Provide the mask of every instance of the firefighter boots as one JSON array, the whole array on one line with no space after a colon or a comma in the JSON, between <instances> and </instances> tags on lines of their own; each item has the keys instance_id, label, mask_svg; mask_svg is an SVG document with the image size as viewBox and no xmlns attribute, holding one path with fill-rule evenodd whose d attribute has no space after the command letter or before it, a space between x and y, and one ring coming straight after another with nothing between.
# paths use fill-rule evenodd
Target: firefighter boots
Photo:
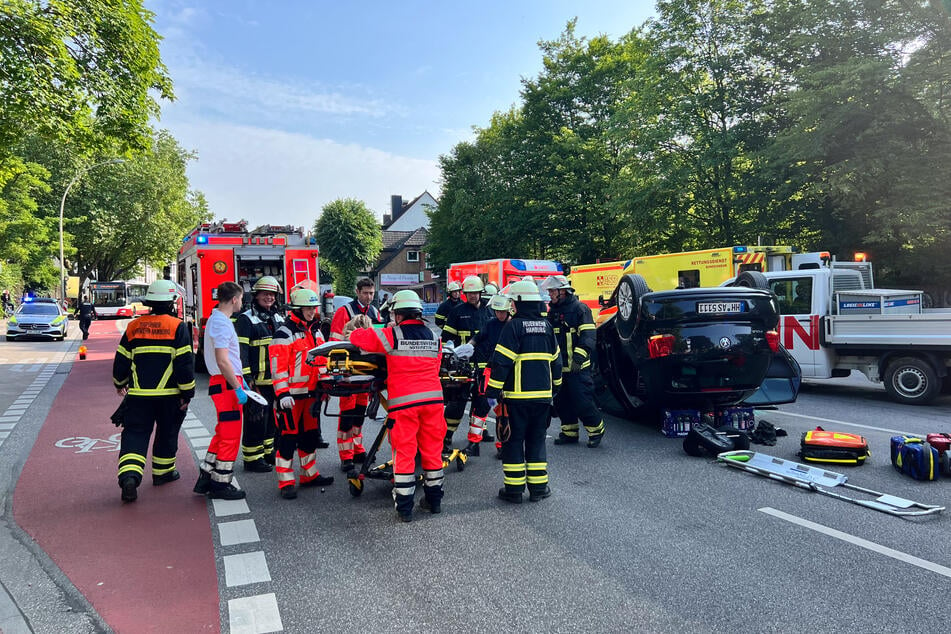
<instances>
[{"instance_id":1,"label":"firefighter boots","mask_svg":"<svg viewBox=\"0 0 951 634\"><path fill-rule=\"evenodd\" d=\"M305 480L302 477L300 484L301 488L307 487L318 486L323 486L332 484L335 479L331 476L316 475L313 479Z\"/></svg>"},{"instance_id":2,"label":"firefighter boots","mask_svg":"<svg viewBox=\"0 0 951 634\"><path fill-rule=\"evenodd\" d=\"M208 497L215 499L234 500L246 498L246 491L237 488L230 482L224 485L216 483L211 486L208 493Z\"/></svg>"},{"instance_id":3,"label":"firefighter boots","mask_svg":"<svg viewBox=\"0 0 951 634\"><path fill-rule=\"evenodd\" d=\"M503 487L498 491L498 497L502 500L510 503L521 504L523 500L523 496L521 491L510 491Z\"/></svg>"},{"instance_id":4,"label":"firefighter boots","mask_svg":"<svg viewBox=\"0 0 951 634\"><path fill-rule=\"evenodd\" d=\"M244 470L248 472L263 473L268 473L272 471L273 467L267 463L265 457L248 462L244 462Z\"/></svg>"},{"instance_id":5,"label":"firefighter boots","mask_svg":"<svg viewBox=\"0 0 951 634\"><path fill-rule=\"evenodd\" d=\"M467 446L463 449L463 453L471 457L480 455L479 443L469 442Z\"/></svg>"},{"instance_id":6,"label":"firefighter boots","mask_svg":"<svg viewBox=\"0 0 951 634\"><path fill-rule=\"evenodd\" d=\"M210 473L202 470L197 481L193 488L193 492L200 495L205 495L210 491L211 483L211 477Z\"/></svg>"},{"instance_id":7,"label":"firefighter boots","mask_svg":"<svg viewBox=\"0 0 951 634\"><path fill-rule=\"evenodd\" d=\"M296 486L292 485L288 485L280 488L280 494L283 499L297 499L297 493Z\"/></svg>"},{"instance_id":8,"label":"firefighter boots","mask_svg":"<svg viewBox=\"0 0 951 634\"><path fill-rule=\"evenodd\" d=\"M596 448L600 445L604 435L602 432L601 434L589 435L587 443L587 448Z\"/></svg>"},{"instance_id":9,"label":"firefighter boots","mask_svg":"<svg viewBox=\"0 0 951 634\"><path fill-rule=\"evenodd\" d=\"M121 492L121 500L124 502L134 502L137 498L137 491L138 483L134 477L126 477L120 482Z\"/></svg>"},{"instance_id":10,"label":"firefighter boots","mask_svg":"<svg viewBox=\"0 0 951 634\"><path fill-rule=\"evenodd\" d=\"M547 484L542 487L538 488L529 488L529 500L532 502L536 502L546 498L551 495L551 489Z\"/></svg>"},{"instance_id":11,"label":"firefighter boots","mask_svg":"<svg viewBox=\"0 0 951 634\"><path fill-rule=\"evenodd\" d=\"M173 470L172 472L156 476L153 475L152 482L153 486L160 486L180 479L180 474L177 470Z\"/></svg>"},{"instance_id":12,"label":"firefighter boots","mask_svg":"<svg viewBox=\"0 0 951 634\"><path fill-rule=\"evenodd\" d=\"M554 441L554 445L578 444L578 438L567 436L561 432L558 437Z\"/></svg>"}]
</instances>

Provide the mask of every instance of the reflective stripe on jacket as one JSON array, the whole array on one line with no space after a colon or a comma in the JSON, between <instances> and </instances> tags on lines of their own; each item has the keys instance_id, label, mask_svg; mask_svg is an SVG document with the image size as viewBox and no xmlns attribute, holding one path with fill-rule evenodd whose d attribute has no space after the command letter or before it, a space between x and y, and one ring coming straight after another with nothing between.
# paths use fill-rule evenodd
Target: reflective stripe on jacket
<instances>
[{"instance_id":1,"label":"reflective stripe on jacket","mask_svg":"<svg viewBox=\"0 0 951 634\"><path fill-rule=\"evenodd\" d=\"M330 335L330 340L345 340L343 334L344 328L349 321L358 314L363 314L370 318L374 324L382 324L384 323L380 314L376 307L371 304L365 307L355 299L339 308L335 313L331 322Z\"/></svg>"},{"instance_id":2,"label":"reflective stripe on jacket","mask_svg":"<svg viewBox=\"0 0 951 634\"><path fill-rule=\"evenodd\" d=\"M274 334L284 322L284 318L278 313L270 313L253 307L238 316L235 322L235 328L239 342L242 365L241 374L260 385L268 385L272 384L270 367L268 356L268 348Z\"/></svg>"},{"instance_id":3,"label":"reflective stripe on jacket","mask_svg":"<svg viewBox=\"0 0 951 634\"><path fill-rule=\"evenodd\" d=\"M130 396L178 396L189 401L193 397L195 389L194 358L188 327L179 319L170 315L146 315L129 323L117 349L113 365L113 380L116 387L128 387Z\"/></svg>"},{"instance_id":4,"label":"reflective stripe on jacket","mask_svg":"<svg viewBox=\"0 0 951 634\"><path fill-rule=\"evenodd\" d=\"M452 341L456 347L467 343L480 331L487 321L486 311L479 305L474 305L464 302L452 309L443 328L441 338L443 342Z\"/></svg>"},{"instance_id":5,"label":"reflective stripe on jacket","mask_svg":"<svg viewBox=\"0 0 951 634\"><path fill-rule=\"evenodd\" d=\"M554 388L561 385L562 376L561 355L551 325L537 312L524 316L518 314L504 326L490 364L490 376L486 393L487 398L498 398L500 393L503 398L511 400L548 402L552 399Z\"/></svg>"},{"instance_id":6,"label":"reflective stripe on jacket","mask_svg":"<svg viewBox=\"0 0 951 634\"><path fill-rule=\"evenodd\" d=\"M551 324L559 345L563 367L563 371L568 372L588 369L591 365L591 356L595 350L596 342L595 325L590 308L579 300L575 294L569 294L558 303L550 304L547 318Z\"/></svg>"},{"instance_id":7,"label":"reflective stripe on jacket","mask_svg":"<svg viewBox=\"0 0 951 634\"><path fill-rule=\"evenodd\" d=\"M433 404L443 404L443 394L439 374L441 354L441 343L422 321L415 319L407 319L400 324L382 329L366 328L353 330L349 341L366 352L387 354L387 412L393 412L412 407Z\"/></svg>"},{"instance_id":8,"label":"reflective stripe on jacket","mask_svg":"<svg viewBox=\"0 0 951 634\"><path fill-rule=\"evenodd\" d=\"M455 307L462 303L462 299L456 299L448 298L438 306L434 316L434 324L441 329L445 326L449 315Z\"/></svg>"},{"instance_id":9,"label":"reflective stripe on jacket","mask_svg":"<svg viewBox=\"0 0 951 634\"><path fill-rule=\"evenodd\" d=\"M268 354L270 362L272 385L277 399L287 395L306 396L316 388L319 368L306 363L307 351L325 342L319 330L319 323L315 320L308 324L292 311L281 327L275 332L268 348Z\"/></svg>"}]
</instances>

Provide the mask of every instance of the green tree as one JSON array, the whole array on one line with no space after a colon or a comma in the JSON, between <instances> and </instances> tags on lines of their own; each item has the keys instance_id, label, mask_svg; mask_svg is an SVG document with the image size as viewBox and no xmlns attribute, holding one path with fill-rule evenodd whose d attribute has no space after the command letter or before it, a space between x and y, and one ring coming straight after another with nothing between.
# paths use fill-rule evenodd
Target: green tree
<instances>
[{"instance_id":1,"label":"green tree","mask_svg":"<svg viewBox=\"0 0 951 634\"><path fill-rule=\"evenodd\" d=\"M159 55L159 36L152 28L153 14L145 9L141 0L4 0L0 16L0 156L6 156L21 139L35 133L69 142L84 151L109 139L118 140L123 146L147 149L150 144L150 119L159 113L157 98L173 98L171 81Z\"/></svg>"},{"instance_id":2,"label":"green tree","mask_svg":"<svg viewBox=\"0 0 951 634\"><path fill-rule=\"evenodd\" d=\"M54 253L52 246L56 244L56 232L51 219L38 213L37 197L49 192L50 188L47 182L50 173L39 164L24 161L15 156L0 161L0 264L6 272L4 287L16 286L21 289L25 283L34 288L53 289L59 276L52 259ZM26 279L17 279L15 285L10 275L23 275L27 271Z\"/></svg>"},{"instance_id":3,"label":"green tree","mask_svg":"<svg viewBox=\"0 0 951 634\"><path fill-rule=\"evenodd\" d=\"M350 198L334 200L323 207L322 212L314 226L314 234L318 242L321 259L332 270L336 292L350 295L355 287L358 273L370 267L376 260L383 247L380 225L374 215L362 201Z\"/></svg>"}]
</instances>

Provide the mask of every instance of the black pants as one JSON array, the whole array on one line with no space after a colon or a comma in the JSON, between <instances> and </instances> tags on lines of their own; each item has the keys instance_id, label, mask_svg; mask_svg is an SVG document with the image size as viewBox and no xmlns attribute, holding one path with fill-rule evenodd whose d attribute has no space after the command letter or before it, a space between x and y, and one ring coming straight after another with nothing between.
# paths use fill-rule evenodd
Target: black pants
<instances>
[{"instance_id":1,"label":"black pants","mask_svg":"<svg viewBox=\"0 0 951 634\"><path fill-rule=\"evenodd\" d=\"M82 339L84 340L88 339L90 324L91 326L91 319L87 318L81 318L79 321L79 327L82 333Z\"/></svg>"},{"instance_id":2,"label":"black pants","mask_svg":"<svg viewBox=\"0 0 951 634\"><path fill-rule=\"evenodd\" d=\"M499 439L502 443L502 458L505 490L509 492L521 493L527 484L530 492L544 490L548 483L547 458L545 442L546 430L550 420L549 416L550 406L548 402L528 402L506 401L505 406L508 416L508 434L501 429Z\"/></svg>"},{"instance_id":3,"label":"black pants","mask_svg":"<svg viewBox=\"0 0 951 634\"><path fill-rule=\"evenodd\" d=\"M602 416L595 403L593 381L590 370L562 373L562 385L554 400L555 407L561 422L561 435L577 439L579 435L579 419L584 425L589 437L604 434L604 425Z\"/></svg>"},{"instance_id":4,"label":"black pants","mask_svg":"<svg viewBox=\"0 0 951 634\"><path fill-rule=\"evenodd\" d=\"M447 437L451 437L458 427L465 413L466 406L471 398L472 404L470 414L484 418L489 411L488 401L478 388L476 382L474 382L449 393L448 398L444 399L446 406L444 412L447 424Z\"/></svg>"},{"instance_id":5,"label":"black pants","mask_svg":"<svg viewBox=\"0 0 951 634\"><path fill-rule=\"evenodd\" d=\"M121 434L120 451L118 467L118 478L120 482L127 477L133 477L138 484L142 481L150 439L154 425L156 431L152 449L151 470L153 477L170 473L174 470L178 443L179 432L186 414L181 408L180 398L176 396L148 397L135 396L127 396L127 409Z\"/></svg>"},{"instance_id":6,"label":"black pants","mask_svg":"<svg viewBox=\"0 0 951 634\"><path fill-rule=\"evenodd\" d=\"M245 463L263 459L266 455L273 454L275 433L276 428L274 410L274 401L275 397L272 385L265 385L255 384L255 390L267 399L269 405L263 406L250 400L243 406L244 412L244 423L242 433L242 443L241 447L243 459Z\"/></svg>"}]
</instances>

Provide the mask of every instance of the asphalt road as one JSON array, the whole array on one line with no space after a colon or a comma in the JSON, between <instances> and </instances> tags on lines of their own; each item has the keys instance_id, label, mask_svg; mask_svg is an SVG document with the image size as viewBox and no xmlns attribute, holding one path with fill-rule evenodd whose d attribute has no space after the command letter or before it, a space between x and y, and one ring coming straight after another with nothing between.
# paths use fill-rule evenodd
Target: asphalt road
<instances>
[{"instance_id":1,"label":"asphalt road","mask_svg":"<svg viewBox=\"0 0 951 634\"><path fill-rule=\"evenodd\" d=\"M386 483L369 481L361 498L351 498L332 449L318 452L318 467L338 480L324 491L304 489L296 501L281 500L273 474L236 474L248 494L246 509L208 504L215 542L223 631L266 631L277 622L287 632L384 629L561 632L594 631L898 631L912 621L920 631L940 631L948 621L940 608L951 591L951 552L946 546L951 529L951 510L935 517L907 521L685 455L677 439L668 439L647 425L607 417L608 435L600 448L548 446L553 496L536 504L508 505L495 499L503 476L489 446L461 472L448 472L443 514L435 516L420 511L412 524L397 523ZM756 449L794 461L801 433L816 425L867 436L874 454L865 467L840 467L856 485L951 508L951 482L917 482L900 476L888 462L888 438L898 432L951 432L951 396L926 409L890 403L881 389L859 377L805 385L797 403L757 414L789 432L775 447ZM47 614L37 631L97 631L101 626L64 578L9 525L10 492L40 423L63 377L55 373L1 446L0 487L7 526L0 533L0 570L4 584L31 584L31 611ZM41 342L6 343L0 364L0 404L5 410L54 359L40 360L41 354L65 353L64 344ZM188 436L206 435L215 425L210 398L198 397L191 406L197 421ZM253 528L255 539L235 540L237 525ZM235 609L250 596L262 612ZM368 423L364 436L369 444L378 424ZM332 422L324 420L324 436L334 437ZM465 425L457 433L456 446L463 447Z\"/></svg>"}]
</instances>

